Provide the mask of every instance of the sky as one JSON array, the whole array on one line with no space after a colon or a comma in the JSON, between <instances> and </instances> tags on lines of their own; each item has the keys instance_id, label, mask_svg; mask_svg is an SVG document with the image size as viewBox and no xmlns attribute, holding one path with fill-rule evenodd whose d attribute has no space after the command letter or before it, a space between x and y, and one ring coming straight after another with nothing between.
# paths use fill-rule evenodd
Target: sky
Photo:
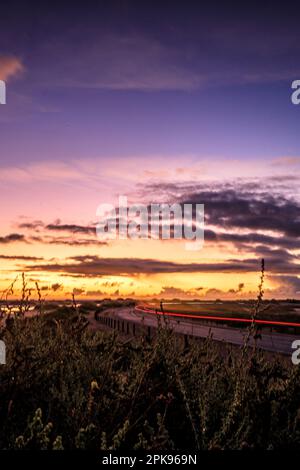
<instances>
[{"instance_id":1,"label":"sky","mask_svg":"<svg viewBox=\"0 0 300 470\"><path fill-rule=\"evenodd\" d=\"M11 282L17 278L13 295L19 295L21 273L25 273L29 286L38 281L45 298L69 299L73 291L79 299L111 297L214 299L248 298L256 295L261 257L266 261L266 296L271 298L300 297L299 259L300 251L300 206L299 183L300 153L300 107L291 103L292 82L300 78L300 51L299 6L293 2L243 2L242 6L234 2L137 2L133 1L65 2L13 2L1 5L0 26L0 80L6 81L7 103L0 106L0 289L4 295ZM96 237L97 207L104 203L117 204L120 195L126 195L130 203L199 203L205 205L205 243L200 251L186 251L184 240L104 240Z\"/></svg>"}]
</instances>

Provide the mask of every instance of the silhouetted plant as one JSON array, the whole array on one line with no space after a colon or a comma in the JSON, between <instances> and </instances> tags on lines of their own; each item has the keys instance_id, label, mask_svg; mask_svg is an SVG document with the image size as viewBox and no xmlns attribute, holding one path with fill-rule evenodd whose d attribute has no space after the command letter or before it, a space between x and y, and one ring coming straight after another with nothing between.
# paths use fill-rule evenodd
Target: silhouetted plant
<instances>
[{"instance_id":1,"label":"silhouetted plant","mask_svg":"<svg viewBox=\"0 0 300 470\"><path fill-rule=\"evenodd\" d=\"M7 345L7 364L0 367L0 448L59 449L145 449L149 450L194 449L235 449L260 448L265 449L296 448L300 447L300 369L287 363L278 356L271 360L260 351L244 348L220 346L209 338L202 341L189 341L189 347L185 349L182 339L162 322L150 344L137 337L125 341L114 332L89 330L85 317L73 311L56 317L45 313L28 319L25 314L11 316L11 321L0 331ZM22 312L26 311L28 300L28 288L24 282L24 294L22 298ZM263 293L263 276L257 304L258 313Z\"/></svg>"}]
</instances>

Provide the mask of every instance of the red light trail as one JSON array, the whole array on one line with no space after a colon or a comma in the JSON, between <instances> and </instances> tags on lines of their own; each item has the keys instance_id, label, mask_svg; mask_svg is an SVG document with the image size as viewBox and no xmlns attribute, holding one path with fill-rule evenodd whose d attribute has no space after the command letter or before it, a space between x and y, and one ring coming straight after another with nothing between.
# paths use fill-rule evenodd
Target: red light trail
<instances>
[{"instance_id":1,"label":"red light trail","mask_svg":"<svg viewBox=\"0 0 300 470\"><path fill-rule=\"evenodd\" d=\"M271 326L279 326L296 327L300 327L300 323L293 322L275 321L263 320L255 319L255 320L243 318L233 317L222 317L218 316L189 314L169 312L165 311L163 312L150 309L143 307L139 306L134 309L137 311L141 311L144 313L148 313L156 315L168 316L184 318L209 320L218 321L238 322L247 323L253 323Z\"/></svg>"}]
</instances>

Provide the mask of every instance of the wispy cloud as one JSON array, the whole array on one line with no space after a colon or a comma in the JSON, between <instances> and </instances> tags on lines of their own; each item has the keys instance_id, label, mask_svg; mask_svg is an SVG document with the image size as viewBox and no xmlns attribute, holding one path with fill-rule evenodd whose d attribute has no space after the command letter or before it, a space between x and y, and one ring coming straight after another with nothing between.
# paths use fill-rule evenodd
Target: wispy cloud
<instances>
[{"instance_id":1,"label":"wispy cloud","mask_svg":"<svg viewBox=\"0 0 300 470\"><path fill-rule=\"evenodd\" d=\"M81 180L83 176L79 169L74 167L72 163L68 164L60 161L53 162L31 163L26 165L12 166L2 166L0 173L0 181L6 181L20 183L31 183L35 181L48 181L53 182L58 181L65 182L63 181Z\"/></svg>"},{"instance_id":2,"label":"wispy cloud","mask_svg":"<svg viewBox=\"0 0 300 470\"><path fill-rule=\"evenodd\" d=\"M179 263L154 259L130 258L101 258L97 256L86 255L69 258L67 262L36 264L32 266L28 266L27 270L33 270L49 272L79 274L89 277L98 277L110 275L117 276L123 276L143 274L152 275L156 274L169 273L235 273L242 272L246 273L259 271L259 267L257 258L239 259L231 259L221 262L193 263ZM287 274L298 274L300 265L287 258L278 257L276 254L272 257L269 253L268 264L268 270L271 272Z\"/></svg>"},{"instance_id":3,"label":"wispy cloud","mask_svg":"<svg viewBox=\"0 0 300 470\"><path fill-rule=\"evenodd\" d=\"M21 73L24 69L22 62L19 58L13 56L1 55L0 56L0 80L2 80L6 81L15 76Z\"/></svg>"},{"instance_id":4,"label":"wispy cloud","mask_svg":"<svg viewBox=\"0 0 300 470\"><path fill-rule=\"evenodd\" d=\"M95 226L85 226L73 224L63 224L62 225L60 221L57 221L57 222L53 224L49 224L45 226L45 229L51 231L65 232L72 233L77 233L95 235L96 231Z\"/></svg>"},{"instance_id":5,"label":"wispy cloud","mask_svg":"<svg viewBox=\"0 0 300 470\"><path fill-rule=\"evenodd\" d=\"M107 246L108 242L99 240L96 236L96 229L94 225L65 224L58 220L52 223L45 223L40 220L34 220L34 221L24 222L17 224L17 228L24 230L26 233L26 238L24 235L22 240L34 243L57 245L63 245L76 247L85 246Z\"/></svg>"},{"instance_id":6,"label":"wispy cloud","mask_svg":"<svg viewBox=\"0 0 300 470\"><path fill-rule=\"evenodd\" d=\"M41 257L30 256L18 255L0 255L0 259L4 260L15 261L41 261L44 259Z\"/></svg>"},{"instance_id":7,"label":"wispy cloud","mask_svg":"<svg viewBox=\"0 0 300 470\"><path fill-rule=\"evenodd\" d=\"M118 34L114 33L102 33L98 31L94 34L90 31L89 37L77 42L77 49L75 55L73 46L77 31L74 29L64 33L63 37L58 37L50 44L45 44L40 47L47 56L48 62L54 61L51 75L52 85L74 87L97 88L115 90L136 90L145 91L174 90L192 90L197 88L201 85L202 79L201 75L192 71L182 60L184 54L178 47L167 45L154 38L138 32ZM43 61L40 62L37 72L43 83L47 83L49 79L43 68ZM78 57L84 57L84 67L82 67Z\"/></svg>"},{"instance_id":8,"label":"wispy cloud","mask_svg":"<svg viewBox=\"0 0 300 470\"><path fill-rule=\"evenodd\" d=\"M300 164L300 157L298 156L282 156L284 157L280 157L273 160L273 165L276 166L284 166L282 167L296 166Z\"/></svg>"}]
</instances>

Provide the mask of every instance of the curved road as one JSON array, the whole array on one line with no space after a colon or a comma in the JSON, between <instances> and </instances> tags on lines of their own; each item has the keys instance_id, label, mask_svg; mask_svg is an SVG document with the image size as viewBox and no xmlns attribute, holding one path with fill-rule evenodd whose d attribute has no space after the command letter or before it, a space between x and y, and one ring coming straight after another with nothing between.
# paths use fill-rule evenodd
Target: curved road
<instances>
[{"instance_id":1,"label":"curved road","mask_svg":"<svg viewBox=\"0 0 300 470\"><path fill-rule=\"evenodd\" d=\"M227 326L211 326L202 324L187 320L180 319L168 316L167 321L169 326L175 333L197 337L205 338L211 335L212 339L216 341L228 343L240 346L244 345L245 337L247 333L246 329L242 330L238 328L234 328ZM266 332L260 331L261 337L257 341L257 346L262 349L267 351L289 355L293 353L292 345L293 341L300 338L300 336L295 334L277 333ZM122 308L114 310L114 318L146 326L157 328L158 324L157 316L153 313L147 312L143 310L130 308ZM253 345L253 338L250 338L249 343ZM164 321L160 314L161 321Z\"/></svg>"}]
</instances>

